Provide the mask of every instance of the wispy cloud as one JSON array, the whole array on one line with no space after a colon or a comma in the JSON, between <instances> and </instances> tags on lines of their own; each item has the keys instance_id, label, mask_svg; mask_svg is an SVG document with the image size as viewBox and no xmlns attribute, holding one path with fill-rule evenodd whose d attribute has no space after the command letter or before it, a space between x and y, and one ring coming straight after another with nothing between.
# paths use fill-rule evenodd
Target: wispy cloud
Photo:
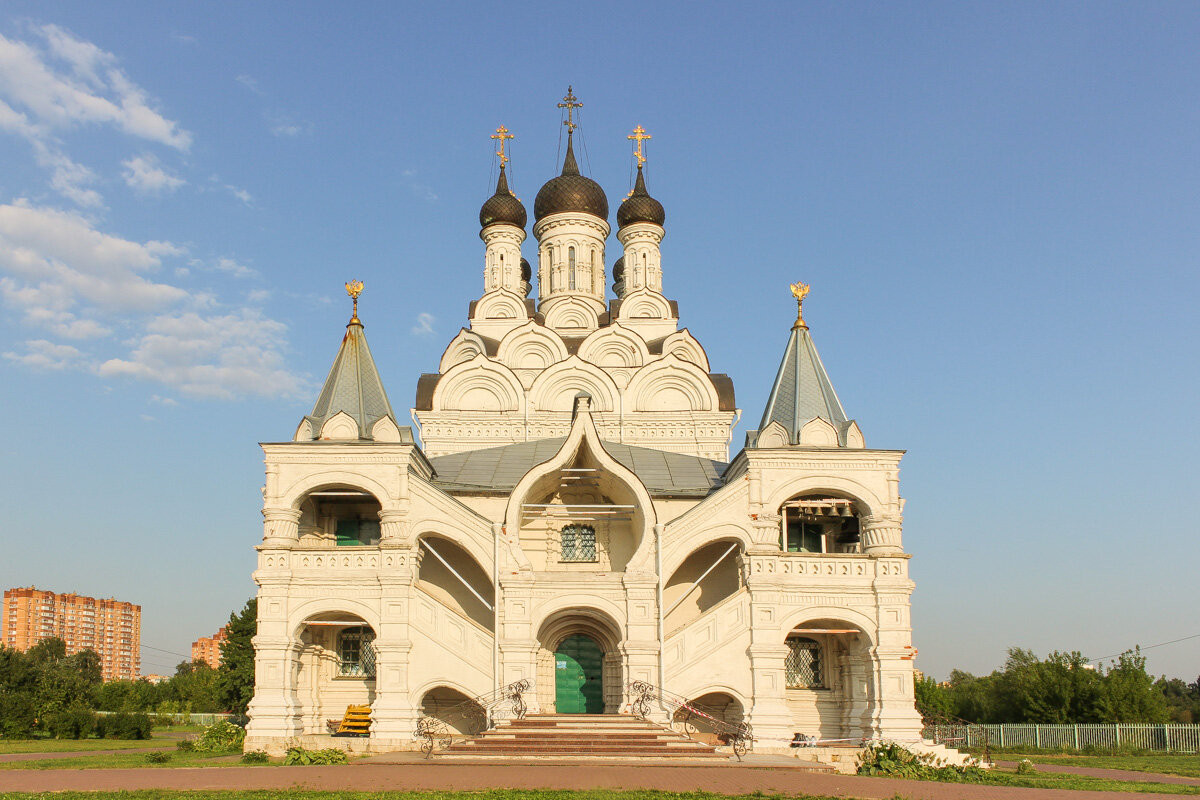
<instances>
[{"instance_id":1,"label":"wispy cloud","mask_svg":"<svg viewBox=\"0 0 1200 800\"><path fill-rule=\"evenodd\" d=\"M235 81L252 92L261 96L264 94L259 85L257 80L248 74L240 74L235 77Z\"/></svg>"},{"instance_id":2,"label":"wispy cloud","mask_svg":"<svg viewBox=\"0 0 1200 800\"><path fill-rule=\"evenodd\" d=\"M419 174L416 170L406 169L401 172L401 175L404 179L404 184L411 193L431 203L438 201L438 196L430 186L418 180L416 176Z\"/></svg>"},{"instance_id":3,"label":"wispy cloud","mask_svg":"<svg viewBox=\"0 0 1200 800\"><path fill-rule=\"evenodd\" d=\"M158 159L152 154L144 153L138 156L133 157L121 163L125 168L123 175L126 184L140 193L149 194L157 194L173 191L184 185L187 181L169 173L159 165Z\"/></svg>"},{"instance_id":4,"label":"wispy cloud","mask_svg":"<svg viewBox=\"0 0 1200 800\"><path fill-rule=\"evenodd\" d=\"M93 171L68 156L58 133L89 126L110 126L130 136L185 152L192 145L192 134L158 112L149 96L120 69L116 56L53 25L31 26L31 41L20 41L0 35L0 129L21 136L32 145L36 162L51 173L51 187L79 206L95 208L103 204L99 192L87 186L97 180Z\"/></svg>"},{"instance_id":5,"label":"wispy cloud","mask_svg":"<svg viewBox=\"0 0 1200 800\"><path fill-rule=\"evenodd\" d=\"M427 337L434 335L435 331L433 326L436 318L431 314L423 312L417 315L416 323L411 330L411 333L418 336Z\"/></svg>"},{"instance_id":6,"label":"wispy cloud","mask_svg":"<svg viewBox=\"0 0 1200 800\"><path fill-rule=\"evenodd\" d=\"M6 352L2 354L4 358L37 370L61 370L77 366L83 362L83 353L73 346L56 344L44 339L25 341L25 353Z\"/></svg>"}]
</instances>

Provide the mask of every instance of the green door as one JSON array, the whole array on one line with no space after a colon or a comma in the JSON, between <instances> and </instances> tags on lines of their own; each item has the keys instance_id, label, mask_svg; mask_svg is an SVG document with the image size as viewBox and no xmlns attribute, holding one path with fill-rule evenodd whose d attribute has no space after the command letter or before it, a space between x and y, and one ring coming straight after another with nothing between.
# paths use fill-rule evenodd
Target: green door
<instances>
[{"instance_id":1,"label":"green door","mask_svg":"<svg viewBox=\"0 0 1200 800\"><path fill-rule=\"evenodd\" d=\"M559 714L574 713L600 714L604 709L602 690L602 653L598 644L587 635L575 634L564 639L554 654L555 666L556 710Z\"/></svg>"}]
</instances>

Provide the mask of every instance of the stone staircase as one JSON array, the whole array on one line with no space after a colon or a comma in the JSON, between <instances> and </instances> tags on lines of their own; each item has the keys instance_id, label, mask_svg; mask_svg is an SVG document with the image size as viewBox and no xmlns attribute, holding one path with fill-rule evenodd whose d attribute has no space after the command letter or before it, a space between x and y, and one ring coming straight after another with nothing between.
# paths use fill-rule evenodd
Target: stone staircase
<instances>
[{"instance_id":1,"label":"stone staircase","mask_svg":"<svg viewBox=\"0 0 1200 800\"><path fill-rule=\"evenodd\" d=\"M447 749L438 753L436 758L508 758L614 760L632 759L656 761L682 759L729 760L730 755L648 721L625 715L547 714L530 714L523 719L500 722L497 727L473 738L457 740Z\"/></svg>"}]
</instances>

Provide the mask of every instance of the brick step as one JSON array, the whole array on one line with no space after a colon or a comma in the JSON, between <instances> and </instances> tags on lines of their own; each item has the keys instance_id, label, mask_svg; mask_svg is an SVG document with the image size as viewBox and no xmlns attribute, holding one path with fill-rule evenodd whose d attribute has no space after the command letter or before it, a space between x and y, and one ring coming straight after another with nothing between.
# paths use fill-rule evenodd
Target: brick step
<instances>
[{"instance_id":1,"label":"brick step","mask_svg":"<svg viewBox=\"0 0 1200 800\"><path fill-rule=\"evenodd\" d=\"M460 745L484 749L509 749L554 747L562 748L594 749L599 748L628 750L638 752L656 751L672 749L699 749L712 750L710 746L688 741L666 741L644 746L640 745L632 747L626 743L598 741L558 741L487 740L475 739Z\"/></svg>"},{"instance_id":2,"label":"brick step","mask_svg":"<svg viewBox=\"0 0 1200 800\"><path fill-rule=\"evenodd\" d=\"M699 750L688 748L676 748L650 753L641 752L620 748L579 748L557 747L529 748L506 748L488 749L469 747L461 747L456 745L444 752L448 754L490 756L559 755L588 755L592 756L666 759L675 758L707 758L728 759L729 755L710 751Z\"/></svg>"}]
</instances>

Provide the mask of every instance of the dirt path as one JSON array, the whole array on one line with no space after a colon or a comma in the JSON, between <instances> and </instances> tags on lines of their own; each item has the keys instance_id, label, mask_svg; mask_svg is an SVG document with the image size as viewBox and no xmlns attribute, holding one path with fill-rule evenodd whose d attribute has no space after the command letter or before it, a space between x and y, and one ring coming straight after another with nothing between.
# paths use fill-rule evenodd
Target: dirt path
<instances>
[{"instance_id":1,"label":"dirt path","mask_svg":"<svg viewBox=\"0 0 1200 800\"><path fill-rule=\"evenodd\" d=\"M626 766L511 764L506 765L439 762L420 764L374 764L366 762L347 766L105 769L101 770L7 770L0 773L0 791L36 792L74 790L106 791L148 789L237 790L301 789L374 791L395 790L477 790L481 787L532 789L657 789L673 791L700 790L726 794L765 793L822 795L890 800L898 795L913 800L1163 800L1181 795L1039 789L936 783L822 774L780 767Z\"/></svg>"}]
</instances>

